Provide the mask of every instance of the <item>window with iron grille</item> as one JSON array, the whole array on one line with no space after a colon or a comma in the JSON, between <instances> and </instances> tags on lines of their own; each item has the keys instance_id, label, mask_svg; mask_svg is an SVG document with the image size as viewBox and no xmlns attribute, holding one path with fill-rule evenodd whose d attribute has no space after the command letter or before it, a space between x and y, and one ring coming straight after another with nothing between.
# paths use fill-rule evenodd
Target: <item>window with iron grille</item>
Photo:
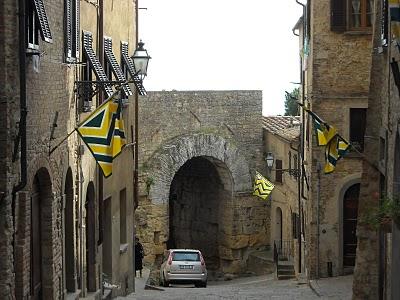
<instances>
[{"instance_id":1,"label":"window with iron grille","mask_svg":"<svg viewBox=\"0 0 400 300\"><path fill-rule=\"evenodd\" d=\"M354 30L359 31L366 30L370 30L372 27L374 4L374 0L331 0L331 30L337 32L343 32L347 30Z\"/></svg>"},{"instance_id":2,"label":"window with iron grille","mask_svg":"<svg viewBox=\"0 0 400 300\"><path fill-rule=\"evenodd\" d=\"M366 111L368 111L364 108L351 108L350 111L350 141L351 143L358 151L363 152L364 148L364 138L366 123Z\"/></svg>"},{"instance_id":3,"label":"window with iron grille","mask_svg":"<svg viewBox=\"0 0 400 300\"><path fill-rule=\"evenodd\" d=\"M26 35L27 45L26 45L28 49L39 49L39 31L43 41L50 43L52 43L52 36L43 0L26 0Z\"/></svg>"},{"instance_id":4,"label":"window with iron grille","mask_svg":"<svg viewBox=\"0 0 400 300\"><path fill-rule=\"evenodd\" d=\"M80 0L64 0L65 11L64 30L65 55L67 62L72 62L76 61L79 57L80 23L79 18L80 20Z\"/></svg>"}]
</instances>

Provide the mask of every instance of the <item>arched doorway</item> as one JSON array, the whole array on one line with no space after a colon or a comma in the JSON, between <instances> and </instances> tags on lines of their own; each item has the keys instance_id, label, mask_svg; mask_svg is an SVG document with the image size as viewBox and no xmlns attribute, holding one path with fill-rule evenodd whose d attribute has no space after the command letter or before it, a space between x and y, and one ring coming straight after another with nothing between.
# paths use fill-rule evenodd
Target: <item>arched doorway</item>
<instances>
[{"instance_id":1,"label":"arched doorway","mask_svg":"<svg viewBox=\"0 0 400 300\"><path fill-rule=\"evenodd\" d=\"M86 215L86 278L86 286L88 292L96 292L95 262L96 264L96 249L97 243L95 237L95 224L96 220L95 205L95 190L93 182L89 182L87 189L85 205Z\"/></svg>"},{"instance_id":2,"label":"arched doorway","mask_svg":"<svg viewBox=\"0 0 400 300\"><path fill-rule=\"evenodd\" d=\"M64 191L65 197L64 224L65 240L64 244L65 252L65 263L64 267L65 273L64 272L66 288L67 292L76 292L76 275L75 246L75 240L74 238L75 234L74 230L75 226L74 209L73 181L72 170L69 168L67 172Z\"/></svg>"},{"instance_id":3,"label":"arched doorway","mask_svg":"<svg viewBox=\"0 0 400 300\"><path fill-rule=\"evenodd\" d=\"M346 191L344 195L343 202L343 262L343 268L350 268L352 269L355 265L357 242L357 238L356 233L358 213L358 202L360 190L360 184L358 183L349 187Z\"/></svg>"},{"instance_id":4,"label":"arched doorway","mask_svg":"<svg viewBox=\"0 0 400 300\"><path fill-rule=\"evenodd\" d=\"M170 219L168 248L191 248L198 249L202 252L207 264L208 269L216 271L221 268L221 264L219 256L219 243L220 235L225 232L225 226L224 222L228 222L225 216L229 212L231 208L228 204L232 197L232 181L230 173L224 163L212 158L203 156L190 159L175 173L170 189L169 209Z\"/></svg>"},{"instance_id":5,"label":"arched doorway","mask_svg":"<svg viewBox=\"0 0 400 300\"><path fill-rule=\"evenodd\" d=\"M280 244L283 238L283 222L282 211L280 207L278 207L276 208L275 219L275 241L281 241L279 242Z\"/></svg>"},{"instance_id":6,"label":"arched doorway","mask_svg":"<svg viewBox=\"0 0 400 300\"><path fill-rule=\"evenodd\" d=\"M52 296L52 290L47 290L48 296L44 291L44 286L52 286L52 279L53 270L46 262L51 261L53 249L52 225L52 200L53 202L52 186L49 174L45 168L41 168L34 177L31 193L31 234L30 246L31 250L30 263L30 273L31 295L31 299L45 299L49 296Z\"/></svg>"}]
</instances>

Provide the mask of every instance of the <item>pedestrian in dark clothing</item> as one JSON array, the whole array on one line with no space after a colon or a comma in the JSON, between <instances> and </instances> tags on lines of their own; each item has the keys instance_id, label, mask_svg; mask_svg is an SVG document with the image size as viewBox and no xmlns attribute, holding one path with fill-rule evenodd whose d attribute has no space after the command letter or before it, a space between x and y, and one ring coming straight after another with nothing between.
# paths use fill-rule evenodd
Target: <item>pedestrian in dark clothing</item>
<instances>
[{"instance_id":1,"label":"pedestrian in dark clothing","mask_svg":"<svg viewBox=\"0 0 400 300\"><path fill-rule=\"evenodd\" d=\"M143 267L142 262L144 256L144 252L142 244L139 242L139 238L136 237L135 240L135 278L138 270L140 274L140 277L142 277L142 271Z\"/></svg>"}]
</instances>

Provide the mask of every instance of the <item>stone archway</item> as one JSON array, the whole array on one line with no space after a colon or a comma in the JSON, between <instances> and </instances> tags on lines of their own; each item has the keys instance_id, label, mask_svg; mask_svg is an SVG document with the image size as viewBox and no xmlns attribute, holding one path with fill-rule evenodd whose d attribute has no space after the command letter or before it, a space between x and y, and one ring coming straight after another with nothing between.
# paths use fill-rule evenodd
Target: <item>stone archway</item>
<instances>
[{"instance_id":1,"label":"stone archway","mask_svg":"<svg viewBox=\"0 0 400 300\"><path fill-rule=\"evenodd\" d=\"M34 176L31 193L31 226L30 239L31 243L30 247L31 251L30 260L31 270L30 274L31 288L31 299L50 299L54 297L53 274L54 276L53 265L53 245L54 241L53 230L53 201L52 184L48 170L45 168L40 168Z\"/></svg>"},{"instance_id":2,"label":"stone archway","mask_svg":"<svg viewBox=\"0 0 400 300\"><path fill-rule=\"evenodd\" d=\"M209 157L219 161L217 164L225 164L230 173L233 181L233 193L247 192L252 190L250 171L248 163L237 147L232 143L220 136L212 134L200 134L194 134L181 136L163 144L161 148L153 154L149 160L149 168L147 176L154 183L149 187L148 196L154 204L168 204L170 187L173 179L178 170L189 160L195 157ZM221 176L229 176L226 173ZM222 180L227 180L223 177Z\"/></svg>"},{"instance_id":3,"label":"stone archway","mask_svg":"<svg viewBox=\"0 0 400 300\"><path fill-rule=\"evenodd\" d=\"M228 230L222 220L227 219L231 212L232 208L229 204L232 200L232 180L226 166L219 161L212 158L204 157L195 157L189 160L178 170L171 184L169 202L169 237L167 245L168 248L188 248L199 249L202 253L210 270L220 270L220 257L219 252L220 240Z\"/></svg>"},{"instance_id":4,"label":"stone archway","mask_svg":"<svg viewBox=\"0 0 400 300\"><path fill-rule=\"evenodd\" d=\"M73 177L71 168L68 168L65 181L65 187L64 191L65 197L64 222L64 233L65 231L64 251L65 255L64 260L65 261L64 265L65 287L68 292L75 292L77 287L76 267L75 238L75 225L74 206L73 183Z\"/></svg>"},{"instance_id":5,"label":"stone archway","mask_svg":"<svg viewBox=\"0 0 400 300\"><path fill-rule=\"evenodd\" d=\"M146 219L150 214L142 212L144 217L138 220L138 231L145 243L145 247L154 247L154 256L147 259L158 262L162 256L162 250L168 247L180 246L185 247L197 247L203 250L209 261L215 262L214 267L224 273L237 273L245 267L249 247L264 243L267 238L262 227L263 220L252 221L246 218L256 215L257 206L261 206L260 211L266 208L251 197L252 187L249 165L241 151L231 142L223 137L212 134L205 134L199 133L180 136L163 144L145 163L145 174L141 173L142 181L146 183L146 193L141 186L141 195L146 194L151 208L152 220ZM204 247L194 240L204 241L206 236L197 229L204 226L214 235L210 247ZM212 214L206 218L199 218L190 224L182 221L177 221L178 215L183 218L192 218L196 211L207 211ZM191 230L186 231L188 236L176 234L176 229L186 227ZM199 203L189 209L189 199L197 199ZM138 207L137 213L149 209L148 205ZM199 182L195 182L196 173L201 178ZM204 194L207 183L210 191ZM192 191L187 191L184 187L191 187ZM259 235L251 237L254 231ZM198 192L201 187L204 192Z\"/></svg>"},{"instance_id":6,"label":"stone archway","mask_svg":"<svg viewBox=\"0 0 400 300\"><path fill-rule=\"evenodd\" d=\"M95 188L93 182L89 182L87 189L86 196L85 208L86 212L86 271L86 287L88 292L96 292L96 252L97 242L95 238L96 233L95 230L96 223L95 202Z\"/></svg>"}]
</instances>

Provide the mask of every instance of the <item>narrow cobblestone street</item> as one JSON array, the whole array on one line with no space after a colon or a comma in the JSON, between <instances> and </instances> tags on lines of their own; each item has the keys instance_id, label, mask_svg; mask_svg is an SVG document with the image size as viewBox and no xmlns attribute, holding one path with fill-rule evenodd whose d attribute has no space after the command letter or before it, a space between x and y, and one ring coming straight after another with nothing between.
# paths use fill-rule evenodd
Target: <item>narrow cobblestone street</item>
<instances>
[{"instance_id":1,"label":"narrow cobblestone street","mask_svg":"<svg viewBox=\"0 0 400 300\"><path fill-rule=\"evenodd\" d=\"M191 285L174 285L168 288L163 288L159 290L144 290L146 275L142 278L136 278L136 292L126 297L119 297L118 300L127 299L147 300L166 299L172 299L177 300L181 299L190 300L200 300L207 299L214 300L226 299L235 300L251 300L266 299L281 300L302 299L306 300L319 299L327 299L344 300L351 299L351 293L352 279L348 276L334 278L324 279L312 282L311 287L307 284L299 284L297 280L276 280L272 274L270 275L249 277L236 279L229 281L209 282L208 288L195 288Z\"/></svg>"}]
</instances>

